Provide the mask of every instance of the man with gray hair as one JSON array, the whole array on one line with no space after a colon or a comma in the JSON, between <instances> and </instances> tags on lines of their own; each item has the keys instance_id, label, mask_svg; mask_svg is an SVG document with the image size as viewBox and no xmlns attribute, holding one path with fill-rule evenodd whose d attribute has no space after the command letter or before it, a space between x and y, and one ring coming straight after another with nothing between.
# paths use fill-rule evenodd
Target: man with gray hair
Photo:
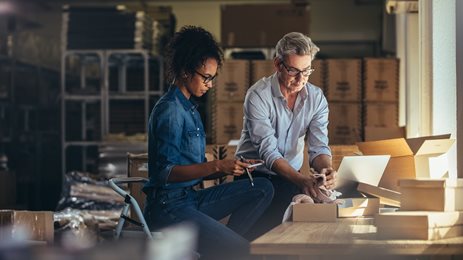
<instances>
[{"instance_id":1,"label":"man with gray hair","mask_svg":"<svg viewBox=\"0 0 463 260\"><path fill-rule=\"evenodd\" d=\"M314 70L311 65L312 61L319 49L307 36L297 32L292 32L285 35L276 45L276 56L273 61L276 71L273 75L259 79L247 92L244 104L244 115L243 128L237 149L236 156L240 158L261 159L265 162L253 172L253 176L262 176L271 180L275 190L273 201L251 231L246 235L250 239L254 239L281 223L283 215L295 194L304 193L317 198L316 182L313 176L299 174L303 163L305 139L309 148L310 167L318 173L326 175L325 188L330 190L334 188L336 176L336 171L332 168L331 153L328 143L328 104L321 89L308 82L309 76Z\"/></svg>"}]
</instances>

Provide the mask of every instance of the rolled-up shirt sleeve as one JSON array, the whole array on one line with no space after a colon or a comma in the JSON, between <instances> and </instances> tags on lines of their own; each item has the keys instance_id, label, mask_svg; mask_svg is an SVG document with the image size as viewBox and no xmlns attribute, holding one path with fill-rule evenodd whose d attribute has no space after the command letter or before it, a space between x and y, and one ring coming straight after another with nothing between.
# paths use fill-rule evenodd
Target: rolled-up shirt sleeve
<instances>
[{"instance_id":1,"label":"rolled-up shirt sleeve","mask_svg":"<svg viewBox=\"0 0 463 260\"><path fill-rule=\"evenodd\" d=\"M277 139L275 136L275 129L272 127L269 114L272 108L268 107L268 102L263 102L257 92L254 91L247 94L244 106L244 110L245 120L251 141L253 145L257 150L260 158L265 161L265 164L268 169L272 169L273 164L278 158L283 158L282 154L278 150L277 143Z\"/></svg>"},{"instance_id":2,"label":"rolled-up shirt sleeve","mask_svg":"<svg viewBox=\"0 0 463 260\"><path fill-rule=\"evenodd\" d=\"M309 151L310 165L312 162L318 155L325 154L331 156L331 151L328 145L329 141L328 136L329 110L328 103L326 99L323 95L319 95L317 99L315 111L314 115L309 125L308 134Z\"/></svg>"},{"instance_id":3,"label":"rolled-up shirt sleeve","mask_svg":"<svg viewBox=\"0 0 463 260\"><path fill-rule=\"evenodd\" d=\"M154 167L153 171L150 170L150 176L154 178L157 183L161 185L166 185L170 174L173 167L179 164L180 159L179 158L181 148L182 132L184 121L176 104L172 102L165 102L153 111L153 115L150 119L149 126L150 149L149 154L154 156L149 158L149 168Z\"/></svg>"}]
</instances>

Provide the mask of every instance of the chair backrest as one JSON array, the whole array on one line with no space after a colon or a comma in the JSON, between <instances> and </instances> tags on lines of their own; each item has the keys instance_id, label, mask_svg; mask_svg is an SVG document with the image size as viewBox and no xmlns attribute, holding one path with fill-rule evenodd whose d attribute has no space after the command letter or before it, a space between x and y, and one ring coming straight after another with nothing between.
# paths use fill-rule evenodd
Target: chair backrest
<instances>
[{"instance_id":1,"label":"chair backrest","mask_svg":"<svg viewBox=\"0 0 463 260\"><path fill-rule=\"evenodd\" d=\"M149 178L148 173L148 153L137 154L127 153L128 177L136 177ZM135 199L139 205L142 210L144 210L145 201L147 195L142 192L143 184L139 183L130 183L129 186L130 193ZM215 160L213 154L206 152L207 161ZM135 215L134 218L137 220Z\"/></svg>"},{"instance_id":2,"label":"chair backrest","mask_svg":"<svg viewBox=\"0 0 463 260\"><path fill-rule=\"evenodd\" d=\"M136 154L128 153L127 156L128 173L128 177L138 177L149 178L148 173L148 154L146 153L140 154ZM143 184L141 183L129 183L129 189L131 196L133 196L142 211L144 210L146 195L142 192ZM131 217L138 221L139 220L136 214L131 214Z\"/></svg>"}]
</instances>

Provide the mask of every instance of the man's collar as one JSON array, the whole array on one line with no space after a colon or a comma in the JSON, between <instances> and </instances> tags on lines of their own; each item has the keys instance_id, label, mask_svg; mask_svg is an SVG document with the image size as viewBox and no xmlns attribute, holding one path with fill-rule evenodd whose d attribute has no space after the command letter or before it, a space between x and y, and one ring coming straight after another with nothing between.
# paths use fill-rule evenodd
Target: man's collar
<instances>
[{"instance_id":1,"label":"man's collar","mask_svg":"<svg viewBox=\"0 0 463 260\"><path fill-rule=\"evenodd\" d=\"M272 95L275 97L284 98L284 97L281 91L280 86L278 79L278 74L276 71L272 76L271 81ZM302 99L306 99L308 96L307 84L309 84L310 83L306 83L299 93Z\"/></svg>"}]
</instances>

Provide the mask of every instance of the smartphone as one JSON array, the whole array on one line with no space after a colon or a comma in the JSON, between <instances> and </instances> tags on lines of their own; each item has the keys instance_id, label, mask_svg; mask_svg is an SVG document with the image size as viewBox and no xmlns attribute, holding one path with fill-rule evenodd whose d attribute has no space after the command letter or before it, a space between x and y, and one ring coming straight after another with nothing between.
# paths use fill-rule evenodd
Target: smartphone
<instances>
[{"instance_id":1,"label":"smartphone","mask_svg":"<svg viewBox=\"0 0 463 260\"><path fill-rule=\"evenodd\" d=\"M247 168L253 168L263 165L263 163L261 162L259 163L258 163L247 166Z\"/></svg>"}]
</instances>

